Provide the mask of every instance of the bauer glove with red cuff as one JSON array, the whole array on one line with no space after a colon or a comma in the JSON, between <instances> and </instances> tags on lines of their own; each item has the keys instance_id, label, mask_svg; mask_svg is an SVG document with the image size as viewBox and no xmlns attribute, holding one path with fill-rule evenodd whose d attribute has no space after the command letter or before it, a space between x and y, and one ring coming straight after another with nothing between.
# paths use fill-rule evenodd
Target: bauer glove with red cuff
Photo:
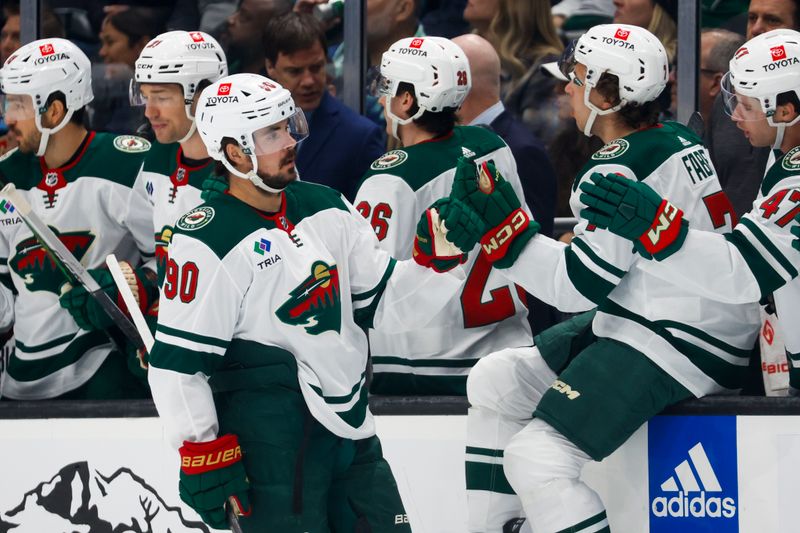
<instances>
[{"instance_id":1,"label":"bauer glove with red cuff","mask_svg":"<svg viewBox=\"0 0 800 533\"><path fill-rule=\"evenodd\" d=\"M684 218L681 210L663 198L646 184L614 174L603 175L598 173L593 173L588 181L581 183L580 201L588 207L580 211L580 216L592 224L610 231L633 242L637 252L644 257L660 260L670 256L681 247L688 233L688 223Z\"/></svg>"},{"instance_id":2,"label":"bauer glove with red cuff","mask_svg":"<svg viewBox=\"0 0 800 533\"><path fill-rule=\"evenodd\" d=\"M482 252L495 267L508 268L513 264L529 240L535 236L541 226L536 221L532 221L521 207L521 203L511 185L500 174L491 160L476 164L472 158L462 157L458 160L451 197L460 200L476 212L488 228L480 238Z\"/></svg>"},{"instance_id":3,"label":"bauer glove with red cuff","mask_svg":"<svg viewBox=\"0 0 800 533\"><path fill-rule=\"evenodd\" d=\"M433 203L422 215L418 223L413 252L414 260L419 264L439 272L446 272L467 260L467 252L474 247L484 228L484 224L477 215L460 201L450 198L442 198Z\"/></svg>"},{"instance_id":4,"label":"bauer glove with red cuff","mask_svg":"<svg viewBox=\"0 0 800 533\"><path fill-rule=\"evenodd\" d=\"M205 523L216 529L228 529L226 518L226 504L234 506L233 512L238 516L250 516L251 510L248 493L249 485L243 465L241 448L235 435L227 434L213 441L201 443L185 441L179 451L181 458L181 467L179 489L181 499L198 513Z\"/></svg>"},{"instance_id":5,"label":"bauer glove with red cuff","mask_svg":"<svg viewBox=\"0 0 800 533\"><path fill-rule=\"evenodd\" d=\"M67 282L61 286L60 306L69 311L76 323L86 331L105 329L111 326L113 322L97 301L93 298L83 286L73 286ZM143 314L158 298L158 287L155 273L144 267L133 268L127 261L120 261L120 267ZM94 269L89 272L104 292L126 313L127 308L108 269Z\"/></svg>"}]
</instances>

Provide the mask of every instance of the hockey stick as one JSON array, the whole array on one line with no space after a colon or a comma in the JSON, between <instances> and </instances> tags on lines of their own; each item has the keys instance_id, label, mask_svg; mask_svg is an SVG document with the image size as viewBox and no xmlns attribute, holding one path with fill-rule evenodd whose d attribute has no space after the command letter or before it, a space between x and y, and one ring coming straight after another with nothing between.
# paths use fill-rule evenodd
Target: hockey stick
<instances>
[{"instance_id":1,"label":"hockey stick","mask_svg":"<svg viewBox=\"0 0 800 533\"><path fill-rule=\"evenodd\" d=\"M24 197L16 188L13 183L9 183L0 190L0 195L5 196L14 206L20 216L57 266L67 278L72 285L81 284L108 315L123 334L138 348L143 347L143 342L132 322L110 298L86 269L73 255L53 232L38 216ZM124 351L124 343L110 332L106 331L112 342L119 351Z\"/></svg>"},{"instance_id":2,"label":"hockey stick","mask_svg":"<svg viewBox=\"0 0 800 533\"><path fill-rule=\"evenodd\" d=\"M114 254L109 254L106 259L106 263L117 287L130 313L135 326L147 352L151 352L155 341L147 325L144 317L122 272ZM238 520L235 503L232 496L226 506L227 519L232 532L235 533L243 533Z\"/></svg>"}]
</instances>

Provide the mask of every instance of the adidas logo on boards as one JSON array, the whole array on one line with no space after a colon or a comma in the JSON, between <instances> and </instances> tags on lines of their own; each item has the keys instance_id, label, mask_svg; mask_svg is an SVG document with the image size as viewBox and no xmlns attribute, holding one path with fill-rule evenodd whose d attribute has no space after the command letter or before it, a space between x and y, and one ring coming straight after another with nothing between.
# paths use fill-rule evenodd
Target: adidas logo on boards
<instances>
[{"instance_id":1,"label":"adidas logo on boards","mask_svg":"<svg viewBox=\"0 0 800 533\"><path fill-rule=\"evenodd\" d=\"M661 490L672 496L661 496L653 498L651 505L651 512L656 517L733 518L737 512L735 498L722 496L723 490L701 442L697 442L688 452L689 458L683 461L675 467L675 475L670 477L660 485Z\"/></svg>"}]
</instances>

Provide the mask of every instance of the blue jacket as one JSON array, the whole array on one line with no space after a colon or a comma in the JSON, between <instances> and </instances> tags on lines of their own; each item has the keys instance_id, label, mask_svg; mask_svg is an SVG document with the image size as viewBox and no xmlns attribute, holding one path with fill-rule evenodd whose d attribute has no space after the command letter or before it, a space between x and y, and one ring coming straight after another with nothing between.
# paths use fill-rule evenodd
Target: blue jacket
<instances>
[{"instance_id":1,"label":"blue jacket","mask_svg":"<svg viewBox=\"0 0 800 533\"><path fill-rule=\"evenodd\" d=\"M356 188L362 177L372 163L385 152L385 144L380 128L370 120L354 112L338 100L325 91L318 108L313 112L309 125L309 136L300 144L295 162L301 180L327 185L343 193L348 200L352 201L355 196Z\"/></svg>"}]
</instances>

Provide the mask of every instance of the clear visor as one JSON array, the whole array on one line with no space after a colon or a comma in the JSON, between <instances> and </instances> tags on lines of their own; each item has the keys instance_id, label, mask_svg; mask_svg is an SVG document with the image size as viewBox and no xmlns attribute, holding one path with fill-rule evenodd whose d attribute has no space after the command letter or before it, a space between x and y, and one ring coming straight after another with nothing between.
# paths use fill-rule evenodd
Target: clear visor
<instances>
[{"instance_id":1,"label":"clear visor","mask_svg":"<svg viewBox=\"0 0 800 533\"><path fill-rule=\"evenodd\" d=\"M379 67L371 67L367 74L367 91L369 95L378 98L385 96L394 96L394 89L392 81L381 73Z\"/></svg>"},{"instance_id":2,"label":"clear visor","mask_svg":"<svg viewBox=\"0 0 800 533\"><path fill-rule=\"evenodd\" d=\"M184 108L185 102L181 85L175 84L141 83L131 79L129 87L129 101L132 106L156 106L160 108L175 107Z\"/></svg>"},{"instance_id":3,"label":"clear visor","mask_svg":"<svg viewBox=\"0 0 800 533\"><path fill-rule=\"evenodd\" d=\"M575 69L577 62L575 58L575 52L577 40L572 40L567 46L563 52L557 63L560 71L567 79L573 79L572 75Z\"/></svg>"},{"instance_id":4,"label":"clear visor","mask_svg":"<svg viewBox=\"0 0 800 533\"><path fill-rule=\"evenodd\" d=\"M0 113L6 122L13 122L35 118L35 112L31 96L27 95L0 95Z\"/></svg>"},{"instance_id":5,"label":"clear visor","mask_svg":"<svg viewBox=\"0 0 800 533\"><path fill-rule=\"evenodd\" d=\"M308 126L303 111L299 109L290 118L260 129L253 133L254 147L254 154L258 156L272 154L291 147L303 140L308 136Z\"/></svg>"},{"instance_id":6,"label":"clear visor","mask_svg":"<svg viewBox=\"0 0 800 533\"><path fill-rule=\"evenodd\" d=\"M725 113L734 120L743 122L748 121L758 121L763 120L767 117L758 98L737 94L732 82L730 72L727 72L723 77L720 83Z\"/></svg>"}]
</instances>

